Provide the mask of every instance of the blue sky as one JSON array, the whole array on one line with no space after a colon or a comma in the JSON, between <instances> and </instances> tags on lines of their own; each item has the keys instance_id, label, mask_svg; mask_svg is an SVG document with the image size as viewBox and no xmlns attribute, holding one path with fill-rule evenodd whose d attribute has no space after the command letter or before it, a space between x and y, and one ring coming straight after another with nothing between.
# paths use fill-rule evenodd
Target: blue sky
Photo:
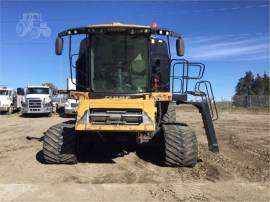
<instances>
[{"instance_id":1,"label":"blue sky","mask_svg":"<svg viewBox=\"0 0 270 202\"><path fill-rule=\"evenodd\" d=\"M54 55L54 41L58 32L68 28L93 24L119 22L150 25L155 21L161 26L183 33L186 44L186 58L198 62L204 62L207 67L205 75L205 79L212 81L216 97L223 97L228 98L234 94L234 88L238 80L246 71L250 70L256 74L269 73L269 1L98 1L0 1L0 83L13 87L25 86L29 84L40 84L44 82L51 82L64 89L66 85L66 79L69 75L67 52L61 57ZM16 31L16 25L25 13L41 13L43 22L46 22L52 33L49 37L41 36L34 40L28 32L23 38Z\"/></svg>"}]
</instances>

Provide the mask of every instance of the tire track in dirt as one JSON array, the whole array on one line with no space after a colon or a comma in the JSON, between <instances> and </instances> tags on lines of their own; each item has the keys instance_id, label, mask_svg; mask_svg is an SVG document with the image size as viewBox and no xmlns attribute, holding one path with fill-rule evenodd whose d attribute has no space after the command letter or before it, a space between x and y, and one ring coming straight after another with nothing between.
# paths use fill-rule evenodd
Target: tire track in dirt
<instances>
[{"instance_id":1,"label":"tire track in dirt","mask_svg":"<svg viewBox=\"0 0 270 202\"><path fill-rule=\"evenodd\" d=\"M14 145L10 145L4 146L1 148L4 149L0 151L0 153L1 155L6 153L15 152L20 150L20 151L35 147L37 145L33 144L23 145L19 146L15 144Z\"/></svg>"},{"instance_id":2,"label":"tire track in dirt","mask_svg":"<svg viewBox=\"0 0 270 202\"><path fill-rule=\"evenodd\" d=\"M270 161L270 151L266 148L261 147L259 148L249 144L242 142L240 138L233 134L230 137L230 142L231 146L232 146L236 149L240 150L241 151L247 152L255 158L256 158L265 162L269 163Z\"/></svg>"},{"instance_id":3,"label":"tire track in dirt","mask_svg":"<svg viewBox=\"0 0 270 202\"><path fill-rule=\"evenodd\" d=\"M205 145L200 144L201 153L200 154L202 159L205 159L205 161L216 168L214 174L218 176L221 172L225 171L229 174L233 174L235 177L239 176L244 178L251 182L262 182L269 181L270 177L269 172L269 166L265 167L261 167L255 166L251 163L248 165L246 165L239 161L234 160L233 158L229 158L223 154L222 153L218 154L213 154L208 151L208 147ZM244 149L242 152L245 151Z\"/></svg>"}]
</instances>

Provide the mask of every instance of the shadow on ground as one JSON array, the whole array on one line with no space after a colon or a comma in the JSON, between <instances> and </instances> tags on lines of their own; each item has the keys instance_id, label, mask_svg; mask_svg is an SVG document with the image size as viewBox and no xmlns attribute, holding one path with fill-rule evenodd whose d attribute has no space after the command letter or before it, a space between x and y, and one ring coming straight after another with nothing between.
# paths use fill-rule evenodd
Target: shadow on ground
<instances>
[{"instance_id":1,"label":"shadow on ground","mask_svg":"<svg viewBox=\"0 0 270 202\"><path fill-rule=\"evenodd\" d=\"M136 135L131 133L108 133L104 134L96 132L90 133L83 133L77 134L77 149L76 147L77 158L80 163L115 163L114 159L120 157L127 155L132 152L137 154L136 155L140 158L148 162L152 163L156 165L162 165L163 159L163 155L162 148L160 145L160 135L156 135L154 139L152 139L150 143L139 145L136 142ZM36 155L37 161L43 164L45 163L43 156L42 149ZM39 138L33 137L25 137L29 140L43 141L43 136ZM69 120L62 123L75 125L75 120Z\"/></svg>"},{"instance_id":2,"label":"shadow on ground","mask_svg":"<svg viewBox=\"0 0 270 202\"><path fill-rule=\"evenodd\" d=\"M32 114L20 114L20 117L25 118L42 118L50 116L46 113L34 113Z\"/></svg>"},{"instance_id":3,"label":"shadow on ground","mask_svg":"<svg viewBox=\"0 0 270 202\"><path fill-rule=\"evenodd\" d=\"M77 157L79 163L99 163L104 164L111 163L115 163L114 159L119 157L123 157L131 153L136 153L137 156L147 162L157 165L162 166L162 152L160 147L149 145L137 145L136 142L127 144L115 142L99 142L93 139L93 142L87 144L81 145L81 148L77 149ZM46 164L43 156L42 149L36 155L36 160L42 164ZM37 139L38 141L42 141L44 137L40 137L42 138Z\"/></svg>"}]
</instances>

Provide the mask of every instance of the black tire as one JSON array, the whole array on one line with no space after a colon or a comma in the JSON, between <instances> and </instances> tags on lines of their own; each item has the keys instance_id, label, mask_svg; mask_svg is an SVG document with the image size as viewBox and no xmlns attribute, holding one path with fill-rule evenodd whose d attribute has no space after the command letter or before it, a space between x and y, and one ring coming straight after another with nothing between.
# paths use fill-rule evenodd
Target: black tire
<instances>
[{"instance_id":1,"label":"black tire","mask_svg":"<svg viewBox=\"0 0 270 202\"><path fill-rule=\"evenodd\" d=\"M180 166L193 167L197 163L198 153L198 148L196 135L190 127L178 124L163 124L162 127L163 131L164 143L164 164L168 166Z\"/></svg>"},{"instance_id":2,"label":"black tire","mask_svg":"<svg viewBox=\"0 0 270 202\"><path fill-rule=\"evenodd\" d=\"M67 118L68 117L66 113L65 115L65 112L62 112L61 115L62 118Z\"/></svg>"},{"instance_id":3,"label":"black tire","mask_svg":"<svg viewBox=\"0 0 270 202\"><path fill-rule=\"evenodd\" d=\"M165 108L163 112L162 121L164 123L175 123L176 121L176 115L175 106L171 103L169 103Z\"/></svg>"},{"instance_id":4,"label":"black tire","mask_svg":"<svg viewBox=\"0 0 270 202\"><path fill-rule=\"evenodd\" d=\"M7 113L5 114L10 115L13 113L13 106L10 106L8 109Z\"/></svg>"},{"instance_id":5,"label":"black tire","mask_svg":"<svg viewBox=\"0 0 270 202\"><path fill-rule=\"evenodd\" d=\"M52 112L49 112L47 115L47 117L52 117Z\"/></svg>"},{"instance_id":6,"label":"black tire","mask_svg":"<svg viewBox=\"0 0 270 202\"><path fill-rule=\"evenodd\" d=\"M62 123L53 126L47 130L44 136L43 145L43 153L44 159L46 163L63 164L73 164L77 163L76 150L76 136L74 128L74 124Z\"/></svg>"}]
</instances>

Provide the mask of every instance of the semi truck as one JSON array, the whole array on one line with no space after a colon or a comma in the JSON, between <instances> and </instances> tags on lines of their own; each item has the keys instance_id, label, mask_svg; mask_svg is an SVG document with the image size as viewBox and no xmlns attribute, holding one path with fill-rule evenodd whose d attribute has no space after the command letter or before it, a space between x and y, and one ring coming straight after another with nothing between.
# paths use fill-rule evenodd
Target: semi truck
<instances>
[{"instance_id":1,"label":"semi truck","mask_svg":"<svg viewBox=\"0 0 270 202\"><path fill-rule=\"evenodd\" d=\"M71 79L72 78L67 78L67 90L61 90L57 92L59 93L58 95L54 97L53 102L56 106L56 110L62 117L66 117L72 115L76 115L77 112L78 100L75 99L69 95L69 92L72 91L76 91L76 80L75 78Z\"/></svg>"},{"instance_id":2,"label":"semi truck","mask_svg":"<svg viewBox=\"0 0 270 202\"><path fill-rule=\"evenodd\" d=\"M52 90L47 86L28 86L25 90L25 102L22 103L22 115L25 116L31 114L45 114L50 117L52 114L53 109L52 100Z\"/></svg>"},{"instance_id":3,"label":"semi truck","mask_svg":"<svg viewBox=\"0 0 270 202\"><path fill-rule=\"evenodd\" d=\"M17 95L17 91L11 88L7 88L6 86L0 86L0 114L2 113L11 114L15 111L20 111L21 107L21 102L23 102L24 97L18 93Z\"/></svg>"}]
</instances>

